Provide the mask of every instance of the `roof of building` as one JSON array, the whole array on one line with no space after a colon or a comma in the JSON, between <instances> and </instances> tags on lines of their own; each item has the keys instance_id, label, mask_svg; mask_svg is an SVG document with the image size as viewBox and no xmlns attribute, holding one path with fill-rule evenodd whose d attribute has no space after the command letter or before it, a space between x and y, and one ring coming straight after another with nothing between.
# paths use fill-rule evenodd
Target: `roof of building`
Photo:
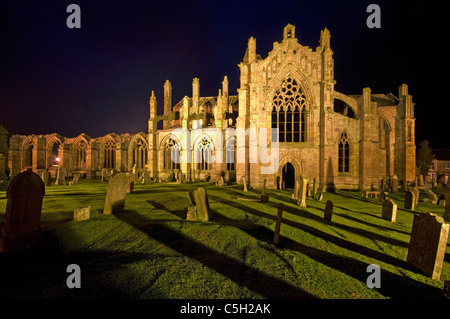
<instances>
[{"instance_id":1,"label":"roof of building","mask_svg":"<svg viewBox=\"0 0 450 319\"><path fill-rule=\"evenodd\" d=\"M391 93L387 93L389 94L371 94L371 102L377 102L378 106L395 106L398 102L398 98L394 95ZM348 95L356 99L362 96L361 94L357 95Z\"/></svg>"}]
</instances>

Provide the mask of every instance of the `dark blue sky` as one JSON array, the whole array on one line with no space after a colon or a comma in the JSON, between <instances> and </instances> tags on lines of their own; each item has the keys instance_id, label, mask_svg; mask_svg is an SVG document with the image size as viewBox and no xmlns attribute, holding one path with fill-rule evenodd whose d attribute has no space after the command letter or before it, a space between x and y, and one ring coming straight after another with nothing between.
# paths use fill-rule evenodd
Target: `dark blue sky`
<instances>
[{"instance_id":1,"label":"dark blue sky","mask_svg":"<svg viewBox=\"0 0 450 319\"><path fill-rule=\"evenodd\" d=\"M192 78L199 77L201 96L216 96L224 75L229 77L231 94L235 94L239 84L239 71L237 65L242 61L249 37L254 36L257 41L257 53L264 58L272 48L273 42L282 40L283 28L288 22L296 26L296 35L300 43L315 49L319 44L320 31L327 26L331 33L331 47L334 52L336 89L345 94L360 94L364 87L371 87L373 93L398 93L399 84L407 83L416 105L416 142L427 138L433 148L450 148L450 141L445 137L448 118L440 89L444 88L445 80L440 80L438 71L447 66L438 59L445 56L445 42L439 27L440 18L445 12L443 8L419 6L418 2L404 1L180 1L77 1L10 1L0 0L1 69L0 96L0 123L14 134L46 134L55 132L67 137L73 137L85 132L94 138L109 133L135 133L146 130L149 113L148 101L152 90L156 93L159 108L162 113L162 88L166 78L172 82L174 104L184 96L192 94ZM366 27L367 7L372 2L381 6L381 29L370 29ZM68 29L66 8L73 2L81 7L81 29Z\"/></svg>"}]
</instances>

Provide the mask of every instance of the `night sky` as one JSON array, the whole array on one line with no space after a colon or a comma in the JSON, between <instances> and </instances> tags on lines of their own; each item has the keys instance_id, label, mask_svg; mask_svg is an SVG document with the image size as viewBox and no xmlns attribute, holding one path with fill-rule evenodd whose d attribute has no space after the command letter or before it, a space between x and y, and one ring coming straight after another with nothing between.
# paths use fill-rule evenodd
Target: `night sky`
<instances>
[{"instance_id":1,"label":"night sky","mask_svg":"<svg viewBox=\"0 0 450 319\"><path fill-rule=\"evenodd\" d=\"M78 1L0 1L1 68L0 99L0 123L14 134L39 134L58 133L67 137L74 137L82 133L97 137L110 133L131 133L146 132L149 113L149 97L154 89L158 102L159 115L163 105L163 84L167 78L172 82L174 104L187 95L192 96L192 78L200 78L200 96L216 96L224 76L228 76L230 83L230 94L236 94L239 83L239 70L237 65L243 60L249 37L256 37L258 54L265 58L272 49L273 42L282 40L283 27L290 22L296 27L296 36L301 44L314 49L319 45L320 31L327 27L331 34L331 47L334 53L336 90L345 94L361 94L364 87L370 87L373 93L391 93L398 95L399 84L407 83L415 103L416 129L416 145L425 138L433 148L450 148L446 124L449 123L445 70L448 64L440 60L447 55L445 45L447 41L439 25L445 16L445 9L440 7L427 7L411 1L204 1ZM369 29L366 25L367 7L371 2L381 6L381 29ZM66 25L67 5L77 3L81 9L81 29L69 29Z\"/></svg>"}]
</instances>

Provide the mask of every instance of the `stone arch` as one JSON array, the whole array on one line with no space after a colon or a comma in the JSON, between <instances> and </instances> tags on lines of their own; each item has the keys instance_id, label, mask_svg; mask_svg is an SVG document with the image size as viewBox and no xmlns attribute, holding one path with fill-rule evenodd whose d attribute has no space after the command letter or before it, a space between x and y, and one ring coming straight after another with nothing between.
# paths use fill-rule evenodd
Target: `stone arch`
<instances>
[{"instance_id":1,"label":"stone arch","mask_svg":"<svg viewBox=\"0 0 450 319\"><path fill-rule=\"evenodd\" d=\"M117 148L120 143L117 134L111 133L106 135L100 139L100 162L101 168L105 168L114 169L116 168L117 156Z\"/></svg>"},{"instance_id":2,"label":"stone arch","mask_svg":"<svg viewBox=\"0 0 450 319\"><path fill-rule=\"evenodd\" d=\"M196 170L211 170L213 162L215 147L213 139L209 135L204 132L202 132L194 141L192 145L192 162Z\"/></svg>"},{"instance_id":3,"label":"stone arch","mask_svg":"<svg viewBox=\"0 0 450 319\"><path fill-rule=\"evenodd\" d=\"M355 161L356 157L355 152L355 141L349 131L347 127L343 127L335 137L335 145L336 153L335 158L337 162L334 171L340 174L345 173L349 174L353 174L355 167Z\"/></svg>"},{"instance_id":4,"label":"stone arch","mask_svg":"<svg viewBox=\"0 0 450 319\"><path fill-rule=\"evenodd\" d=\"M348 96L336 91L334 91L333 96L333 98L339 100L343 102L351 108L355 116L356 119L358 116L357 100L349 96Z\"/></svg>"},{"instance_id":5,"label":"stone arch","mask_svg":"<svg viewBox=\"0 0 450 319\"><path fill-rule=\"evenodd\" d=\"M46 138L46 166L47 168L52 166L58 164L58 157L59 149L64 142L66 140L61 135L54 133L53 134L47 135Z\"/></svg>"},{"instance_id":6,"label":"stone arch","mask_svg":"<svg viewBox=\"0 0 450 319\"><path fill-rule=\"evenodd\" d=\"M74 169L85 170L87 167L87 161L88 163L87 154L87 150L91 148L90 137L83 133L78 136L75 139L72 144L72 148L71 152L73 167Z\"/></svg>"},{"instance_id":7,"label":"stone arch","mask_svg":"<svg viewBox=\"0 0 450 319\"><path fill-rule=\"evenodd\" d=\"M32 168L34 163L35 159L34 153L36 148L36 144L34 140L34 136L32 134L31 136L27 136L22 142L21 149L22 166L22 170Z\"/></svg>"},{"instance_id":8,"label":"stone arch","mask_svg":"<svg viewBox=\"0 0 450 319\"><path fill-rule=\"evenodd\" d=\"M158 150L159 150L158 163L159 171L166 169L181 169L181 159L182 145L178 137L171 133L167 133L161 140Z\"/></svg>"},{"instance_id":9,"label":"stone arch","mask_svg":"<svg viewBox=\"0 0 450 319\"><path fill-rule=\"evenodd\" d=\"M302 174L302 168L301 161L297 157L292 154L289 154L284 156L280 159L278 169L275 175L275 179L279 182L278 183L277 187L281 189L282 189L283 181L283 170L288 162L289 163L293 166L293 167L295 171L294 180L297 180Z\"/></svg>"}]
</instances>

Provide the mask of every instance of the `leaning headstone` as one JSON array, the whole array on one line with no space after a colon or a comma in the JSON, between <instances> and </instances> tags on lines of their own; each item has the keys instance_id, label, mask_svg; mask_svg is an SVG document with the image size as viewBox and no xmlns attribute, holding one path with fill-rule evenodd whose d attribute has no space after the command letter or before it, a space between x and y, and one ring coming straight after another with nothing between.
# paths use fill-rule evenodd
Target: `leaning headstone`
<instances>
[{"instance_id":1,"label":"leaning headstone","mask_svg":"<svg viewBox=\"0 0 450 319\"><path fill-rule=\"evenodd\" d=\"M382 213L382 218L391 222L395 222L396 221L397 205L392 199L388 199L383 202Z\"/></svg>"},{"instance_id":2,"label":"leaning headstone","mask_svg":"<svg viewBox=\"0 0 450 319\"><path fill-rule=\"evenodd\" d=\"M450 225L445 223L443 219L435 214L429 213L421 213L413 215L414 217L410 239L407 258L407 263L423 273L427 276L433 279L439 280L441 273L446 248Z\"/></svg>"},{"instance_id":3,"label":"leaning headstone","mask_svg":"<svg viewBox=\"0 0 450 319\"><path fill-rule=\"evenodd\" d=\"M75 175L74 173L73 180L71 181L69 181L69 185L76 185L78 182L80 175L81 174L76 173Z\"/></svg>"},{"instance_id":4,"label":"leaning headstone","mask_svg":"<svg viewBox=\"0 0 450 319\"><path fill-rule=\"evenodd\" d=\"M199 188L193 192L194 197L197 209L197 216L199 220L204 221L208 221L212 218L211 214L206 190L202 188Z\"/></svg>"},{"instance_id":5,"label":"leaning headstone","mask_svg":"<svg viewBox=\"0 0 450 319\"><path fill-rule=\"evenodd\" d=\"M438 198L436 194L430 189L429 188L426 192L426 193L427 198L432 202L430 203L437 204Z\"/></svg>"},{"instance_id":6,"label":"leaning headstone","mask_svg":"<svg viewBox=\"0 0 450 319\"><path fill-rule=\"evenodd\" d=\"M386 199L387 193L382 190L381 189L379 196L379 202L383 204Z\"/></svg>"},{"instance_id":7,"label":"leaning headstone","mask_svg":"<svg viewBox=\"0 0 450 319\"><path fill-rule=\"evenodd\" d=\"M318 195L319 185L317 182L317 179L315 178L313 178L312 195L313 199L317 199L318 198L317 193Z\"/></svg>"},{"instance_id":8,"label":"leaning headstone","mask_svg":"<svg viewBox=\"0 0 450 319\"><path fill-rule=\"evenodd\" d=\"M135 175L131 173L131 174L128 175L127 188L127 193L132 193L134 188L135 180Z\"/></svg>"},{"instance_id":9,"label":"leaning headstone","mask_svg":"<svg viewBox=\"0 0 450 319\"><path fill-rule=\"evenodd\" d=\"M51 175L49 171L48 170L44 170L46 171L43 171L41 177L43 181L45 186L51 186Z\"/></svg>"},{"instance_id":10,"label":"leaning headstone","mask_svg":"<svg viewBox=\"0 0 450 319\"><path fill-rule=\"evenodd\" d=\"M410 187L409 190L414 193L415 197L415 205L418 205L420 192L419 191L417 187L413 186L414 187Z\"/></svg>"},{"instance_id":11,"label":"leaning headstone","mask_svg":"<svg viewBox=\"0 0 450 319\"><path fill-rule=\"evenodd\" d=\"M299 179L298 193L297 202L301 207L306 207L306 191L307 183L308 179L305 176L301 175Z\"/></svg>"},{"instance_id":12,"label":"leaning headstone","mask_svg":"<svg viewBox=\"0 0 450 319\"><path fill-rule=\"evenodd\" d=\"M57 172L57 176L56 178L55 185L66 185L66 171L64 167L63 166L59 166Z\"/></svg>"},{"instance_id":13,"label":"leaning headstone","mask_svg":"<svg viewBox=\"0 0 450 319\"><path fill-rule=\"evenodd\" d=\"M127 191L128 177L125 173L118 173L109 180L108 185L103 213L104 214L114 214L122 212L124 207L126 195Z\"/></svg>"},{"instance_id":14,"label":"leaning headstone","mask_svg":"<svg viewBox=\"0 0 450 319\"><path fill-rule=\"evenodd\" d=\"M7 200L5 217L2 229L0 235L0 252L7 252L21 250L28 248L36 244L39 238L40 228L40 222L43 197L45 193L45 186L41 178L35 173L30 170L27 170L17 175L10 183L7 189L6 196Z\"/></svg>"},{"instance_id":15,"label":"leaning headstone","mask_svg":"<svg viewBox=\"0 0 450 319\"><path fill-rule=\"evenodd\" d=\"M404 204L404 208L409 210L414 211L415 207L415 195L414 193L410 191L406 191L405 195Z\"/></svg>"},{"instance_id":16,"label":"leaning headstone","mask_svg":"<svg viewBox=\"0 0 450 319\"><path fill-rule=\"evenodd\" d=\"M73 214L74 221L79 221L88 220L90 217L90 206L85 206L87 207L80 207L75 209L74 212L74 216Z\"/></svg>"},{"instance_id":17,"label":"leaning headstone","mask_svg":"<svg viewBox=\"0 0 450 319\"><path fill-rule=\"evenodd\" d=\"M324 214L324 220L331 222L333 211L333 206L334 206L332 201L331 200L327 200L325 207Z\"/></svg>"},{"instance_id":18,"label":"leaning headstone","mask_svg":"<svg viewBox=\"0 0 450 319\"><path fill-rule=\"evenodd\" d=\"M243 176L242 179L244 187L244 192L247 192L248 190L245 176Z\"/></svg>"}]
</instances>

